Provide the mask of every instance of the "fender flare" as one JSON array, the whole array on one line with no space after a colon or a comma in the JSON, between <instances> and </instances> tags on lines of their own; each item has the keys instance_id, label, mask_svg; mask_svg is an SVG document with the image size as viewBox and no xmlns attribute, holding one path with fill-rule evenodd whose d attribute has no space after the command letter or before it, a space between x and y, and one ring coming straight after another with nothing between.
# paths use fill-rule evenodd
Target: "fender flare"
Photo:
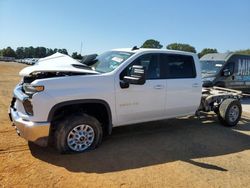
<instances>
[{"instance_id":1,"label":"fender flare","mask_svg":"<svg viewBox=\"0 0 250 188\"><path fill-rule=\"evenodd\" d=\"M48 122L51 122L53 118L54 114L58 109L63 107L64 106L72 105L77 104L87 104L91 103L100 104L104 105L107 111L108 115L108 123L109 121L108 128L108 134L111 134L113 126L112 121L112 115L111 110L109 105L106 101L99 99L81 99L79 100L74 100L62 102L57 104L52 107L48 115L48 119L47 117Z\"/></svg>"}]
</instances>

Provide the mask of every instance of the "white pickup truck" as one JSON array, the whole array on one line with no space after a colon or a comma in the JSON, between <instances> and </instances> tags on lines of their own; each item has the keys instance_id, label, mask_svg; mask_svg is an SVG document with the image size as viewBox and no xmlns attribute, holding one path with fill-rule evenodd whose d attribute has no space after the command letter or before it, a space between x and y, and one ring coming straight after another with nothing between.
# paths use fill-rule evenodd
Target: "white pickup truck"
<instances>
[{"instance_id":1,"label":"white pickup truck","mask_svg":"<svg viewBox=\"0 0 250 188\"><path fill-rule=\"evenodd\" d=\"M68 56L58 53L38 61L36 65L24 68L20 73L22 80L15 88L9 112L10 118L19 135L29 141L45 146L50 142L62 153L69 152L81 152L95 148L100 144L104 135L111 134L112 128L118 126L178 117L212 111L216 112L221 122L227 126L233 126L237 124L241 116L242 109L240 103L241 93L236 91L217 88L202 89L202 83L199 60L196 54L184 52L155 49L140 49L135 47L131 49L117 49L109 51L98 56L89 56L81 63Z\"/></svg>"}]
</instances>

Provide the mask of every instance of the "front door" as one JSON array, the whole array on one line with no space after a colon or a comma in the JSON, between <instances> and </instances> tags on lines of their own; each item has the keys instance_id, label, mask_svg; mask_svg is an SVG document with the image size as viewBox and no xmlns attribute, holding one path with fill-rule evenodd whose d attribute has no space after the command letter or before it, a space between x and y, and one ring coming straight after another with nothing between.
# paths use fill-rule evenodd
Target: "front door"
<instances>
[{"instance_id":1,"label":"front door","mask_svg":"<svg viewBox=\"0 0 250 188\"><path fill-rule=\"evenodd\" d=\"M166 80L161 78L160 63L158 54L146 54L142 55L134 61L127 67L122 71L120 75L116 77L116 108L118 123L118 125L130 124L134 123L147 121L159 119L164 117L165 106L166 94ZM120 83L124 76L129 76L132 65L143 65L146 69L146 83L143 85L136 85L130 84L128 88L121 88Z\"/></svg>"}]
</instances>

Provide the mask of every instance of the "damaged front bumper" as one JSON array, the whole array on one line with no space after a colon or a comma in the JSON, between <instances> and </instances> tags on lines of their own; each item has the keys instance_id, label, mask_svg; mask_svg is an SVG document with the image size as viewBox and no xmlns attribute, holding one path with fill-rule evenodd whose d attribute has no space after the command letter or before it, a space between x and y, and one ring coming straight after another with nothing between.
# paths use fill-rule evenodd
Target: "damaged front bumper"
<instances>
[{"instance_id":1,"label":"damaged front bumper","mask_svg":"<svg viewBox=\"0 0 250 188\"><path fill-rule=\"evenodd\" d=\"M11 104L9 111L9 115L10 119L13 123L13 125L16 129L17 134L23 138L27 140L35 143L41 146L47 146L48 142L49 135L50 129L50 122L35 122L24 119L20 116L18 111L15 106L16 100L23 102L24 99L25 101L25 94L21 91L19 87L16 87L14 91L14 97Z\"/></svg>"}]
</instances>

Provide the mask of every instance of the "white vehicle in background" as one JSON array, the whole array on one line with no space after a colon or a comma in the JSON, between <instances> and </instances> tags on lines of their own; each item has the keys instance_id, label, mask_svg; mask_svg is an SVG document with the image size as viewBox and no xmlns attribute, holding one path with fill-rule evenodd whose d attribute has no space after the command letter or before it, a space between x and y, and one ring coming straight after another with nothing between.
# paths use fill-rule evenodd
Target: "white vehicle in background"
<instances>
[{"instance_id":1,"label":"white vehicle in background","mask_svg":"<svg viewBox=\"0 0 250 188\"><path fill-rule=\"evenodd\" d=\"M26 64L31 65L37 64L35 63L37 62L39 58L28 58L25 60Z\"/></svg>"},{"instance_id":2,"label":"white vehicle in background","mask_svg":"<svg viewBox=\"0 0 250 188\"><path fill-rule=\"evenodd\" d=\"M14 90L14 96L10 108L10 117L19 135L27 140L46 146L50 139L59 152L81 152L95 148L101 143L103 135L110 134L113 127L144 122L173 118L181 116L198 114L202 111L206 112L215 111L223 124L227 126L236 126L241 116L241 105L239 101L242 93L236 91L217 88L202 89L202 83L199 60L196 54L184 52L155 49L140 49L135 47L131 49L120 49L112 50L93 58L87 58L81 63L63 54L56 54L40 60L36 65L25 68L21 71L22 80Z\"/></svg>"}]
</instances>

